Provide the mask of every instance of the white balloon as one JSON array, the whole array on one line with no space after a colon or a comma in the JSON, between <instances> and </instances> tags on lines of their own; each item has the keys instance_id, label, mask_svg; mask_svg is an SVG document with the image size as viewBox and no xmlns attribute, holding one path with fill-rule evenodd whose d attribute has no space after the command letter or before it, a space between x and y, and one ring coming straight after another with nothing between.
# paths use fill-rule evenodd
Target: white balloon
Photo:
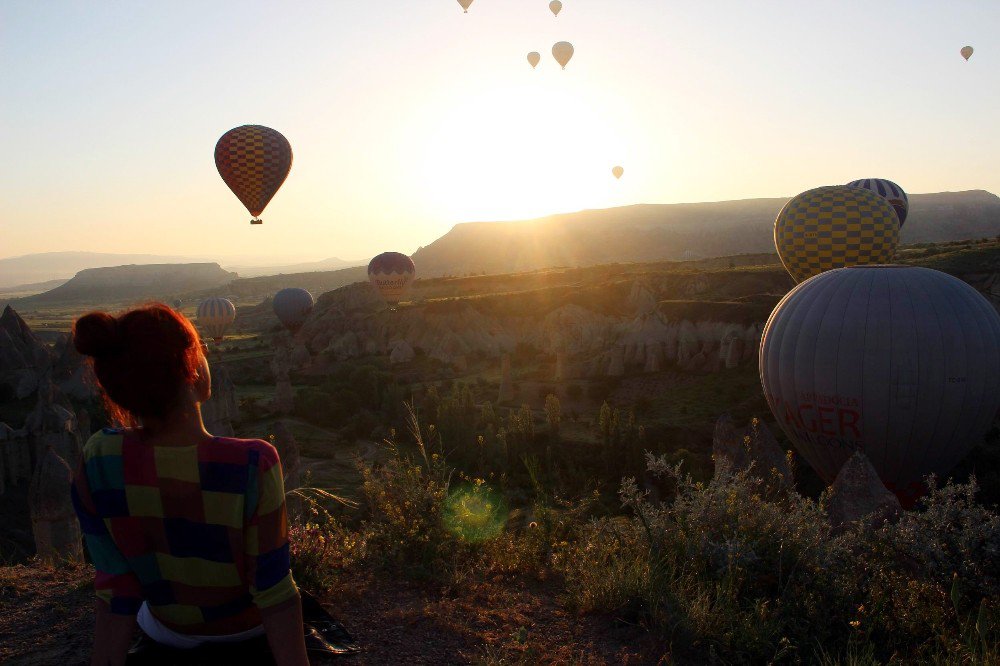
<instances>
[{"instance_id":1,"label":"white balloon","mask_svg":"<svg viewBox=\"0 0 1000 666\"><path fill-rule=\"evenodd\" d=\"M905 499L919 495L923 477L931 473L946 474L983 438L1000 406L1000 313L972 287L951 275L925 268L906 266L858 266L827 271L808 279L789 292L772 313L763 333L759 364L764 393L776 420L800 453L826 482L832 482L844 462L858 449L868 457L885 485Z\"/></svg>"}]
</instances>

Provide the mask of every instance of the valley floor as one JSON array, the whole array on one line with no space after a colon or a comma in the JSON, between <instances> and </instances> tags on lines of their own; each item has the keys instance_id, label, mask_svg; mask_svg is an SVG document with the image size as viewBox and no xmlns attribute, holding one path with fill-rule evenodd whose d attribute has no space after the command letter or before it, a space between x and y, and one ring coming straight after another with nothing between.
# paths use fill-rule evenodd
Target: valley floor
<instances>
[{"instance_id":1,"label":"valley floor","mask_svg":"<svg viewBox=\"0 0 1000 666\"><path fill-rule=\"evenodd\" d=\"M324 600L366 650L358 658L344 658L343 663L375 664L656 664L668 649L655 645L641 628L615 623L612 618L596 616L579 617L565 610L552 586L541 582L519 580L505 576L448 588L374 577L343 582L342 589ZM74 666L87 664L92 631L91 568L86 566L52 568L30 565L0 567L0 664L32 666L50 665Z\"/></svg>"}]
</instances>

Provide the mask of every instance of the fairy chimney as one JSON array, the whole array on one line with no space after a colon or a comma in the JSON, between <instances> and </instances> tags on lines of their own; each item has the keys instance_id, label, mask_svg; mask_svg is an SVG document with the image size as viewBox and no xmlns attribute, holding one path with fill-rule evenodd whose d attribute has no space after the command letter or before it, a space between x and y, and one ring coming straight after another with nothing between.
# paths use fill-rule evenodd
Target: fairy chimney
<instances>
[{"instance_id":1,"label":"fairy chimney","mask_svg":"<svg viewBox=\"0 0 1000 666\"><path fill-rule=\"evenodd\" d=\"M284 474L286 491L300 486L300 451L294 436L284 421L277 421L274 425L274 445L281 461Z\"/></svg>"},{"instance_id":2,"label":"fairy chimney","mask_svg":"<svg viewBox=\"0 0 1000 666\"><path fill-rule=\"evenodd\" d=\"M220 365L212 369L211 376L211 398L201 405L202 415L207 430L215 435L225 437L233 437L235 433L233 426L233 421L238 419L238 409L236 401L235 387L225 367Z\"/></svg>"},{"instance_id":3,"label":"fairy chimney","mask_svg":"<svg viewBox=\"0 0 1000 666\"><path fill-rule=\"evenodd\" d=\"M625 372L624 362L625 364L625 349L623 345L616 345L613 349L611 355L611 359L607 374L609 377L619 377L624 376Z\"/></svg>"},{"instance_id":4,"label":"fairy chimney","mask_svg":"<svg viewBox=\"0 0 1000 666\"><path fill-rule=\"evenodd\" d=\"M70 497L71 471L67 464L52 447L47 447L41 456L31 482L28 499L31 522L38 557L46 561L82 561L81 535Z\"/></svg>"},{"instance_id":5,"label":"fairy chimney","mask_svg":"<svg viewBox=\"0 0 1000 666\"><path fill-rule=\"evenodd\" d=\"M830 488L826 508L832 524L839 529L866 518L874 521L894 518L903 510L896 496L885 487L868 458L858 450L845 462Z\"/></svg>"},{"instance_id":6,"label":"fairy chimney","mask_svg":"<svg viewBox=\"0 0 1000 666\"><path fill-rule=\"evenodd\" d=\"M712 454L715 465L715 472L719 472L724 459L728 461L730 468L734 471L746 468L750 462L744 440L744 433L737 429L730 415L726 412L716 421L713 437Z\"/></svg>"}]
</instances>

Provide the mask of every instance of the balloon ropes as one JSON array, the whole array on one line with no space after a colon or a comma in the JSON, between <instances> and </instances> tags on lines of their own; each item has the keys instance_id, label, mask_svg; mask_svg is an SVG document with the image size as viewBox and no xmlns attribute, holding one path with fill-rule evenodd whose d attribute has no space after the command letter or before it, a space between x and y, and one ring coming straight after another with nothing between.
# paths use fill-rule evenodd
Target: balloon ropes
<instances>
[{"instance_id":1,"label":"balloon ropes","mask_svg":"<svg viewBox=\"0 0 1000 666\"><path fill-rule=\"evenodd\" d=\"M886 199L868 189L843 186L826 186L807 191L791 199L780 212L775 222L774 233L775 246L785 268L796 281L800 282L827 270L855 265L888 263L893 260L899 236L899 225L895 211Z\"/></svg>"},{"instance_id":2,"label":"balloon ropes","mask_svg":"<svg viewBox=\"0 0 1000 666\"><path fill-rule=\"evenodd\" d=\"M574 54L574 48L571 43L563 41L555 44L552 48L552 55L564 70Z\"/></svg>"},{"instance_id":3,"label":"balloon ropes","mask_svg":"<svg viewBox=\"0 0 1000 666\"><path fill-rule=\"evenodd\" d=\"M922 478L931 473L945 475L983 438L1000 406L1000 314L973 287L950 275L924 267L896 266L856 266L824 272L795 287L776 307L764 329L760 353L760 375L765 396L776 420L802 456L828 484L833 481L845 461L857 450L866 454L884 484L910 506L923 491Z\"/></svg>"},{"instance_id":4,"label":"balloon ropes","mask_svg":"<svg viewBox=\"0 0 1000 666\"><path fill-rule=\"evenodd\" d=\"M875 192L884 198L891 204L895 211L901 228L905 222L908 212L908 197L904 190L892 181L884 179L874 178L853 181L848 183L848 187L860 187Z\"/></svg>"},{"instance_id":5,"label":"balloon ropes","mask_svg":"<svg viewBox=\"0 0 1000 666\"><path fill-rule=\"evenodd\" d=\"M299 331L314 307L314 298L307 290L299 288L284 288L277 292L272 302L274 313L285 328L294 335Z\"/></svg>"},{"instance_id":6,"label":"balloon ropes","mask_svg":"<svg viewBox=\"0 0 1000 666\"><path fill-rule=\"evenodd\" d=\"M286 138L275 130L259 125L245 125L226 132L218 141L215 150L216 165L222 179L253 216L250 224L263 224L259 217L288 176L292 162L292 149Z\"/></svg>"},{"instance_id":7,"label":"balloon ropes","mask_svg":"<svg viewBox=\"0 0 1000 666\"><path fill-rule=\"evenodd\" d=\"M385 252L372 259L368 267L368 275L370 281L383 301L393 310L408 294L415 276L415 267L413 262L407 255L396 252Z\"/></svg>"},{"instance_id":8,"label":"balloon ropes","mask_svg":"<svg viewBox=\"0 0 1000 666\"><path fill-rule=\"evenodd\" d=\"M201 302L197 309L197 321L199 325L217 344L222 341L228 328L235 319L236 309L232 302L227 299L219 297L210 297Z\"/></svg>"}]
</instances>

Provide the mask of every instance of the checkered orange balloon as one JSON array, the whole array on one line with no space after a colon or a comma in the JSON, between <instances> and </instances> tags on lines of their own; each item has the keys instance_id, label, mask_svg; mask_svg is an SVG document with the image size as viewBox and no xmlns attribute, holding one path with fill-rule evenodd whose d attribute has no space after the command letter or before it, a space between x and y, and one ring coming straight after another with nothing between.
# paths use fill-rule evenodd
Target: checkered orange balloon
<instances>
[{"instance_id":1,"label":"checkered orange balloon","mask_svg":"<svg viewBox=\"0 0 1000 666\"><path fill-rule=\"evenodd\" d=\"M215 149L216 166L223 180L254 217L253 223L261 223L258 218L285 180L290 170L292 162L292 150L290 144L282 134L270 128L258 125L244 125L226 132L219 140Z\"/></svg>"}]
</instances>

